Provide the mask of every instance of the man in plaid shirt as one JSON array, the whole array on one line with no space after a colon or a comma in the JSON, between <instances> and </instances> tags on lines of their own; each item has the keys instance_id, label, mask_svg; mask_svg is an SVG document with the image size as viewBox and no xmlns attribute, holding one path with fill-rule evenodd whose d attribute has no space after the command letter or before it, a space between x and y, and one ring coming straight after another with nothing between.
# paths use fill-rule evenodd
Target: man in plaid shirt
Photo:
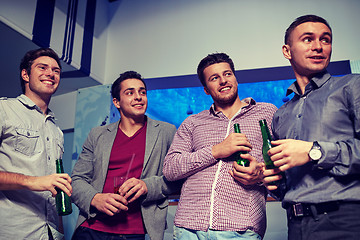
<instances>
[{"instance_id":1,"label":"man in plaid shirt","mask_svg":"<svg viewBox=\"0 0 360 240\"><path fill-rule=\"evenodd\" d=\"M267 192L264 186L257 184L260 180L259 174L263 165L262 150L262 138L258 120L265 119L271 124L273 114L278 109L270 103L257 103L251 98L240 100L238 93L238 85L232 60L224 52L207 55L199 64L197 72L206 94L211 96L214 102L210 109L188 117L180 126L174 138L173 142L165 159L163 171L165 177L171 181L184 179L180 199L175 217L174 238L187 240L198 239L227 239L231 238L248 239L263 239L266 227L266 209L265 205ZM250 153L240 155L245 159L249 159L250 167L239 166L234 160L234 155L240 151L245 151ZM239 123L242 133L234 133L234 123Z\"/></svg>"}]
</instances>

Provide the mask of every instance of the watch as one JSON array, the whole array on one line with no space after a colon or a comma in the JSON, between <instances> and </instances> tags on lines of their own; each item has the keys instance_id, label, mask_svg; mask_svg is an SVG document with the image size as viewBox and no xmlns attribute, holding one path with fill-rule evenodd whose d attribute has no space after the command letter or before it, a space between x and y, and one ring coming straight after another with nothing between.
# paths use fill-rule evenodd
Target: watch
<instances>
[{"instance_id":1,"label":"watch","mask_svg":"<svg viewBox=\"0 0 360 240\"><path fill-rule=\"evenodd\" d=\"M311 160L317 162L322 156L321 148L317 141L315 141L314 140L313 145L311 149L308 154Z\"/></svg>"}]
</instances>

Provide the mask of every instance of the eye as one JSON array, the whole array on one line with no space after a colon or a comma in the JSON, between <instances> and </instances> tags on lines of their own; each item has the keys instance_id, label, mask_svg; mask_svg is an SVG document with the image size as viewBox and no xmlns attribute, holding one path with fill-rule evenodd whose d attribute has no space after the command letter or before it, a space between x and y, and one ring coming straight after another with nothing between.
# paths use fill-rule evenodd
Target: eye
<instances>
[{"instance_id":1,"label":"eye","mask_svg":"<svg viewBox=\"0 0 360 240\"><path fill-rule=\"evenodd\" d=\"M140 91L140 95L141 95L145 96L146 94L146 90L142 90L144 91Z\"/></svg>"},{"instance_id":2,"label":"eye","mask_svg":"<svg viewBox=\"0 0 360 240\"><path fill-rule=\"evenodd\" d=\"M232 72L228 72L224 74L226 75L224 76L227 76L228 77L233 75Z\"/></svg>"},{"instance_id":3,"label":"eye","mask_svg":"<svg viewBox=\"0 0 360 240\"><path fill-rule=\"evenodd\" d=\"M56 69L54 70L55 74L60 75L60 70L58 69Z\"/></svg>"},{"instance_id":4,"label":"eye","mask_svg":"<svg viewBox=\"0 0 360 240\"><path fill-rule=\"evenodd\" d=\"M124 95L129 95L129 96L133 94L132 91L128 91L124 93L126 94Z\"/></svg>"},{"instance_id":5,"label":"eye","mask_svg":"<svg viewBox=\"0 0 360 240\"><path fill-rule=\"evenodd\" d=\"M325 38L321 39L322 43L326 44L330 44L331 43L331 39L329 38Z\"/></svg>"},{"instance_id":6,"label":"eye","mask_svg":"<svg viewBox=\"0 0 360 240\"><path fill-rule=\"evenodd\" d=\"M211 78L210 77L210 81L216 81L218 78L218 76L215 76Z\"/></svg>"},{"instance_id":7,"label":"eye","mask_svg":"<svg viewBox=\"0 0 360 240\"><path fill-rule=\"evenodd\" d=\"M309 43L311 42L311 38L307 37L303 39L303 42L308 43Z\"/></svg>"}]
</instances>

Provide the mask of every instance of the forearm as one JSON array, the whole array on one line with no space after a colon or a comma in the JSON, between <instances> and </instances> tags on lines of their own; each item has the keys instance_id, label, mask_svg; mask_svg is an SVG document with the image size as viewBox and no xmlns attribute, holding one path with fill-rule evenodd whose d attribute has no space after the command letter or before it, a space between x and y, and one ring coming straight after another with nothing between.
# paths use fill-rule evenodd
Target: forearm
<instances>
[{"instance_id":1,"label":"forearm","mask_svg":"<svg viewBox=\"0 0 360 240\"><path fill-rule=\"evenodd\" d=\"M29 176L18 173L15 173L0 171L0 190L11 190L28 189L29 186L31 181L31 178L35 178L30 176Z\"/></svg>"},{"instance_id":2,"label":"forearm","mask_svg":"<svg viewBox=\"0 0 360 240\"><path fill-rule=\"evenodd\" d=\"M216 163L217 161L213 156L211 152L211 147L206 147L195 152L177 151L171 151L171 149L165 159L163 172L165 177L170 181L175 181L183 179L194 174L211 165Z\"/></svg>"},{"instance_id":3,"label":"forearm","mask_svg":"<svg viewBox=\"0 0 360 240\"><path fill-rule=\"evenodd\" d=\"M360 174L360 140L356 139L349 139L351 140L341 141L334 143L319 141L322 151L323 155L315 167L321 169L329 170L330 174L337 176L344 176L356 174Z\"/></svg>"}]
</instances>

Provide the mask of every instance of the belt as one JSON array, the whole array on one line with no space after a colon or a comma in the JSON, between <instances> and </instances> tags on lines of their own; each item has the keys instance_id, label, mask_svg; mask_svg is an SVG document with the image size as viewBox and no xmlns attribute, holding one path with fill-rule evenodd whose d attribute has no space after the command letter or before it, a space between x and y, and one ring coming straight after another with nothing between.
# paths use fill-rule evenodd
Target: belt
<instances>
[{"instance_id":1,"label":"belt","mask_svg":"<svg viewBox=\"0 0 360 240\"><path fill-rule=\"evenodd\" d=\"M319 214L323 214L329 212L336 211L339 209L340 203L339 201L333 201L331 202L327 202L316 204L301 203L289 204L287 207L287 211L290 217L297 217L314 216Z\"/></svg>"}]
</instances>

